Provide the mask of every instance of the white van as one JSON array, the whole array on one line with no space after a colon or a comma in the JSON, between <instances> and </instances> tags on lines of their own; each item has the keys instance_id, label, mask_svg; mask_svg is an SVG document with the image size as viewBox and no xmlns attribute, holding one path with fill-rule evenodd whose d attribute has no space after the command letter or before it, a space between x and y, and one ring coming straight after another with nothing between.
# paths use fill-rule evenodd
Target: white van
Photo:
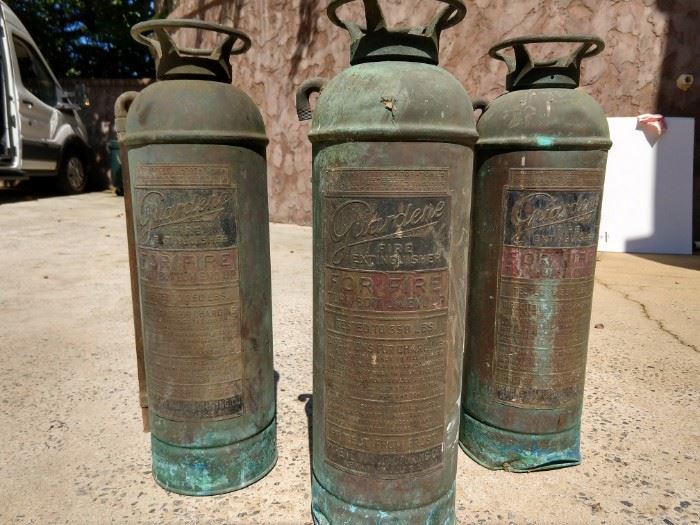
<instances>
[{"instance_id":1,"label":"white van","mask_svg":"<svg viewBox=\"0 0 700 525\"><path fill-rule=\"evenodd\" d=\"M0 180L22 180L37 176L56 176L59 190L69 194L82 193L87 187L87 169L94 157L88 145L86 129L78 115L78 106L68 99L69 94L62 89L26 28L4 2L0 1L0 34L2 42L0 48Z\"/></svg>"}]
</instances>

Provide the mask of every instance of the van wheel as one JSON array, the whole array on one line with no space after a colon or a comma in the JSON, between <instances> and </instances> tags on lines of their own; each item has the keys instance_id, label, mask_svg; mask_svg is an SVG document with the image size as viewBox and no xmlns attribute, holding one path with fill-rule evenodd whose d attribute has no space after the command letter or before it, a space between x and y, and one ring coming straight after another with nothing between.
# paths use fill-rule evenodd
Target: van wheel
<instances>
[{"instance_id":1,"label":"van wheel","mask_svg":"<svg viewBox=\"0 0 700 525\"><path fill-rule=\"evenodd\" d=\"M58 174L58 185L60 190L65 194L77 194L82 193L86 190L87 184L87 178L83 161L79 156L72 152L67 152Z\"/></svg>"}]
</instances>

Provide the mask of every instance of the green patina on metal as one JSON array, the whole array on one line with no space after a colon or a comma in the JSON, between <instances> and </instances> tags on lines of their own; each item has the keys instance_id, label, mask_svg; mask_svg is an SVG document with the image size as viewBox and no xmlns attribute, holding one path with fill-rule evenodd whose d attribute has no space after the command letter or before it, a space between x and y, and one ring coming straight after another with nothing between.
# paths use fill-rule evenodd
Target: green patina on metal
<instances>
[{"instance_id":1,"label":"green patina on metal","mask_svg":"<svg viewBox=\"0 0 700 525\"><path fill-rule=\"evenodd\" d=\"M224 493L243 488L264 477L276 464L276 426L274 422L261 432L247 439L235 442L228 445L208 448L194 447L180 447L161 441L152 434L153 473L156 481L164 488L178 493L196 496L204 496Z\"/></svg>"},{"instance_id":2,"label":"green patina on metal","mask_svg":"<svg viewBox=\"0 0 700 525\"><path fill-rule=\"evenodd\" d=\"M499 429L475 419L465 412L462 416L460 435L460 446L467 455L482 466L491 469L501 469L511 472L529 472L573 466L580 463L580 426L578 425L564 431L551 434L527 434Z\"/></svg>"},{"instance_id":3,"label":"green patina on metal","mask_svg":"<svg viewBox=\"0 0 700 525\"><path fill-rule=\"evenodd\" d=\"M542 37L511 39L491 48L490 55L508 64L507 93L486 104L481 102L475 170L473 228L470 265L469 324L466 340L460 445L471 458L488 468L522 472L557 468L580 464L580 426L593 281L605 166L610 142L607 122L601 108L590 96L578 90L581 60L603 50L602 40L587 36ZM580 43L570 56L543 62L533 61L525 45L549 42ZM501 53L507 46L515 49L512 56Z\"/></svg>"},{"instance_id":4,"label":"green patina on metal","mask_svg":"<svg viewBox=\"0 0 700 525\"><path fill-rule=\"evenodd\" d=\"M311 118L310 93L320 91L309 136L313 147L314 287L314 375L312 457L312 516L318 525L410 524L450 525L454 523L454 487L458 453L459 407L464 333L471 174L476 130L469 97L457 80L437 65L439 33L462 19L466 11L462 1L451 1L427 27L400 31L388 30L377 1L365 0L366 26L340 20L335 12L349 0L331 1L327 12L334 23L349 30L352 37L351 66L329 82L313 78L300 86L296 102L300 120Z\"/></svg>"},{"instance_id":5,"label":"green patina on metal","mask_svg":"<svg viewBox=\"0 0 700 525\"><path fill-rule=\"evenodd\" d=\"M422 507L416 507L403 510L384 511L380 509L370 509L352 504L339 498L324 488L312 474L312 510L315 522L319 525L349 525L366 524L389 525L441 525L455 523L455 484L437 500Z\"/></svg>"},{"instance_id":6,"label":"green patina on metal","mask_svg":"<svg viewBox=\"0 0 700 525\"><path fill-rule=\"evenodd\" d=\"M270 269L265 146L267 141L261 115L250 98L231 84L230 55L247 51L251 40L240 31L199 21L163 20L140 23L131 30L136 39L156 49L158 82L122 101L119 114L120 143L128 150L129 226L135 308L141 322L137 329L137 354L143 354L143 374L152 438L153 473L157 482L169 491L190 495L212 495L243 488L264 476L276 463L275 389L272 356ZM215 50L178 49L167 30L188 27L222 32L227 36Z\"/></svg>"}]
</instances>

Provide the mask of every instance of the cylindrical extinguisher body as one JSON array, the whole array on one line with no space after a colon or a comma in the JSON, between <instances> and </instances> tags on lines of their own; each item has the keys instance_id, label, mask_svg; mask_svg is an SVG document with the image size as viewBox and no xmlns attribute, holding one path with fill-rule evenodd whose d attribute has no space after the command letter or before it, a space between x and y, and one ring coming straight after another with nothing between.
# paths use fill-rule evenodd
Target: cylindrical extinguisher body
<instances>
[{"instance_id":1,"label":"cylindrical extinguisher body","mask_svg":"<svg viewBox=\"0 0 700 525\"><path fill-rule=\"evenodd\" d=\"M156 481L170 491L194 495L209 495L242 488L265 475L276 462L275 402L272 348L269 240L265 146L267 141L261 115L250 98L229 83L191 79L160 80L141 91L129 109L125 142L128 152L152 444L153 470Z\"/></svg>"},{"instance_id":2,"label":"cylindrical extinguisher body","mask_svg":"<svg viewBox=\"0 0 700 525\"><path fill-rule=\"evenodd\" d=\"M467 454L485 467L514 471L529 471L562 467L580 463L579 438L598 233L607 151L611 145L607 122L600 106L588 95L578 90L554 87L536 87L509 92L490 103L477 122L479 137L475 170L468 309L470 314L466 346L460 443Z\"/></svg>"},{"instance_id":3,"label":"cylindrical extinguisher body","mask_svg":"<svg viewBox=\"0 0 700 525\"><path fill-rule=\"evenodd\" d=\"M318 524L400 523L405 524L453 524L464 322L471 177L475 131L467 93L451 75L437 66L396 60L357 64L341 73L321 91L309 136L313 144L314 281L314 365L312 511Z\"/></svg>"}]
</instances>

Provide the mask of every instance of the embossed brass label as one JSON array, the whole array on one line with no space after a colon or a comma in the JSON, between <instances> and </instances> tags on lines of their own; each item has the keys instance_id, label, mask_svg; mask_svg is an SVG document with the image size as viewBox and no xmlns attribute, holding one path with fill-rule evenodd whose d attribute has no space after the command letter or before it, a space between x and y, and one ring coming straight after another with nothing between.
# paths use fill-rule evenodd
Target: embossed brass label
<instances>
[{"instance_id":1,"label":"embossed brass label","mask_svg":"<svg viewBox=\"0 0 700 525\"><path fill-rule=\"evenodd\" d=\"M159 416L173 420L216 420L238 416L244 413L243 392L244 369L240 330L241 322L236 211L237 193L230 166L142 165L136 170L134 203L149 400L151 408Z\"/></svg>"},{"instance_id":2,"label":"embossed brass label","mask_svg":"<svg viewBox=\"0 0 700 525\"><path fill-rule=\"evenodd\" d=\"M597 170L534 170L512 169L504 193L504 228L499 275L495 346L493 369L497 398L504 404L522 407L548 409L576 403L583 392L585 361L599 222L603 173Z\"/></svg>"},{"instance_id":3,"label":"embossed brass label","mask_svg":"<svg viewBox=\"0 0 700 525\"><path fill-rule=\"evenodd\" d=\"M411 170L345 169L325 173L323 192L324 260L325 433L326 461L335 467L357 475L396 478L438 468L443 462L446 362L448 349L449 235L451 204L446 170Z\"/></svg>"},{"instance_id":4,"label":"embossed brass label","mask_svg":"<svg viewBox=\"0 0 700 525\"><path fill-rule=\"evenodd\" d=\"M592 191L541 190L537 191L508 189L506 193L506 206L508 213L505 224L505 240L507 245L537 247L560 247L588 246L597 241L597 231L596 222L600 205L600 192Z\"/></svg>"}]
</instances>

